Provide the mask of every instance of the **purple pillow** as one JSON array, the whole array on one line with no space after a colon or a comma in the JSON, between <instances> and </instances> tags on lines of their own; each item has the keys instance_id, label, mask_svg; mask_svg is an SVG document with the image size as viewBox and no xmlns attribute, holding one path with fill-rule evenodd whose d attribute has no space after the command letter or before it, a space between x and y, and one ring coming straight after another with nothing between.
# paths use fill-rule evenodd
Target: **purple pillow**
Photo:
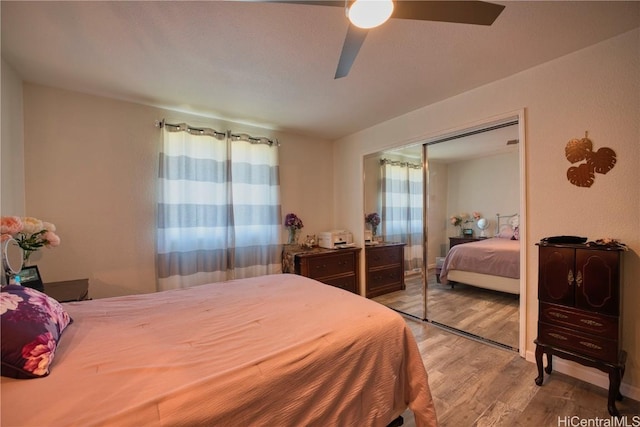
<instances>
[{"instance_id":1,"label":"purple pillow","mask_svg":"<svg viewBox=\"0 0 640 427\"><path fill-rule=\"evenodd\" d=\"M31 288L15 285L9 285L2 288L0 295L0 310L2 338L1 343L1 376L22 379L44 377L50 373L50 369L61 334L72 321L69 315L57 301L43 293Z\"/></svg>"}]
</instances>

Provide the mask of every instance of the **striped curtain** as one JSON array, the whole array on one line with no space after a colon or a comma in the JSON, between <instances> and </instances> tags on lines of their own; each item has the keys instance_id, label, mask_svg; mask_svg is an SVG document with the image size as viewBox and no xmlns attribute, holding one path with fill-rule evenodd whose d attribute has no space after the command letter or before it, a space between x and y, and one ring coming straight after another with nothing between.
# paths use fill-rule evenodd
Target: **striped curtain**
<instances>
[{"instance_id":1,"label":"striped curtain","mask_svg":"<svg viewBox=\"0 0 640 427\"><path fill-rule=\"evenodd\" d=\"M159 170L159 194L157 226L157 254L158 290L165 290L233 279L281 272L281 254L279 242L281 229L280 210L278 148L259 139L229 135L209 129L195 129L182 125L164 125Z\"/></svg>"},{"instance_id":2,"label":"striped curtain","mask_svg":"<svg viewBox=\"0 0 640 427\"><path fill-rule=\"evenodd\" d=\"M382 231L386 241L401 242L406 244L404 252L405 256L404 265L406 271L422 269L423 263L423 189L422 166L419 164L381 159L381 193Z\"/></svg>"}]
</instances>

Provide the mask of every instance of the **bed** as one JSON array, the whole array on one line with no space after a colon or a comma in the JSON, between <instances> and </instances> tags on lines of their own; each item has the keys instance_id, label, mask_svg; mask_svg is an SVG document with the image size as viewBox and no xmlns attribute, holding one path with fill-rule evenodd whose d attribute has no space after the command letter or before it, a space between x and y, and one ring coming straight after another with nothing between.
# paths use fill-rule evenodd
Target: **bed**
<instances>
[{"instance_id":1,"label":"bed","mask_svg":"<svg viewBox=\"0 0 640 427\"><path fill-rule=\"evenodd\" d=\"M6 426L78 425L142 426L146 425L325 426L336 425L385 426L398 419L408 406L414 413L417 426L436 426L437 422L426 371L414 337L401 316L378 303L305 277L289 274L277 274L149 294L58 304L74 320L63 330L49 371L36 379L5 378L5 350L3 342L3 375L1 382L1 425ZM7 308L3 289L3 341Z\"/></svg>"},{"instance_id":2,"label":"bed","mask_svg":"<svg viewBox=\"0 0 640 427\"><path fill-rule=\"evenodd\" d=\"M520 294L520 249L518 215L497 216L497 232L495 237L483 239L477 241L456 245L450 249L444 260L439 277L441 284L456 283L462 283L478 287L514 294Z\"/></svg>"}]
</instances>

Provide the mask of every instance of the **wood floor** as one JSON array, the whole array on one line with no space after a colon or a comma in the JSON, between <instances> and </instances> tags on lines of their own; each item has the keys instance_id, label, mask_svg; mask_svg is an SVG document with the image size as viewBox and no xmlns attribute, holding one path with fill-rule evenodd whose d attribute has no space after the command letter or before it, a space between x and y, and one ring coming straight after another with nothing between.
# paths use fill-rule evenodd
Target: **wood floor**
<instances>
[{"instance_id":1,"label":"wood floor","mask_svg":"<svg viewBox=\"0 0 640 427\"><path fill-rule=\"evenodd\" d=\"M437 322L504 345L517 350L519 341L519 297L515 295L475 287L462 284L456 284L453 289L448 285L444 285L437 283L434 271L430 271L428 278L427 318L431 321ZM407 275L405 279L406 289L377 297L373 299L382 304L419 318L423 318L422 297L422 277L419 273L415 275Z\"/></svg>"},{"instance_id":2,"label":"wood floor","mask_svg":"<svg viewBox=\"0 0 640 427\"><path fill-rule=\"evenodd\" d=\"M406 321L416 338L426 367L439 421L441 427L509 426L518 427L551 427L579 425L615 425L609 424L586 424L590 420L606 418L611 422L607 409L607 390L600 388L554 371L550 376L545 374L545 381L540 388L533 383L538 371L535 364L526 361L515 352L496 347L454 334L428 323L406 317ZM617 402L617 406L623 416L627 416L627 426L640 425L640 403L626 398L621 402ZM413 415L409 410L403 414L405 427L415 427ZM585 424L571 423L572 417L579 417L572 420Z\"/></svg>"}]
</instances>

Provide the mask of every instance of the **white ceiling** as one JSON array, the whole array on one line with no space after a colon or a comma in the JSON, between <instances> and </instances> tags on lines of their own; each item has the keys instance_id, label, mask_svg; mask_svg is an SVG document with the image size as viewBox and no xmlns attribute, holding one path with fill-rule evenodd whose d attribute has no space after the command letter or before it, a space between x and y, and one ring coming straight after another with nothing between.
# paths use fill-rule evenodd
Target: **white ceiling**
<instances>
[{"instance_id":1,"label":"white ceiling","mask_svg":"<svg viewBox=\"0 0 640 427\"><path fill-rule=\"evenodd\" d=\"M334 81L333 77L348 25L342 8L287 4L228 1L166 2L15 2L2 0L2 56L26 81L126 100L294 133L332 140L537 65L640 26L640 2L498 1L507 6L491 27L423 21L393 20L370 32L348 77Z\"/></svg>"}]
</instances>

